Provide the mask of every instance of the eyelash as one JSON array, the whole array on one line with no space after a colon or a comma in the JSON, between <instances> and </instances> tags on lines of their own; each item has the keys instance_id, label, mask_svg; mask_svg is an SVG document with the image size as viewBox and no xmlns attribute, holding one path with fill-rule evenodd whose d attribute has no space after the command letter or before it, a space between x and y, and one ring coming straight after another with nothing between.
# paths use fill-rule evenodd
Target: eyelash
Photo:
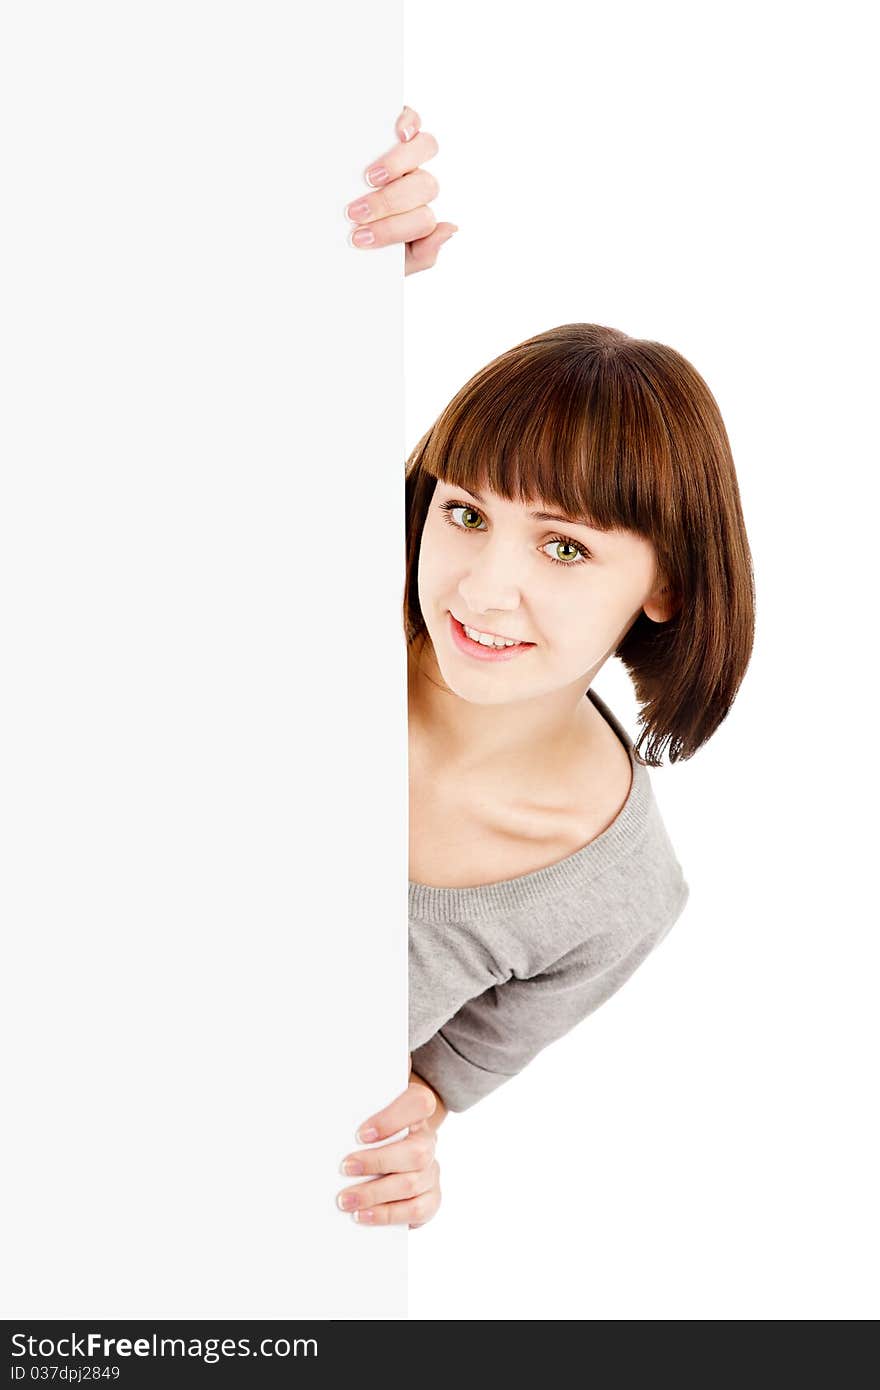
<instances>
[{"instance_id":1,"label":"eyelash","mask_svg":"<svg viewBox=\"0 0 880 1390\"><path fill-rule=\"evenodd\" d=\"M579 552L582 558L578 560L568 561L559 560L552 556L544 556L553 563L568 568L575 568L593 558L587 548L582 544L570 538L563 536L553 536L544 544L549 544L554 541L572 546ZM455 529L462 531L469 531L474 529L462 526L452 520L450 513L455 510L460 509L471 511L482 517L482 513L474 506L453 499L441 504L439 509L444 515L444 520Z\"/></svg>"}]
</instances>

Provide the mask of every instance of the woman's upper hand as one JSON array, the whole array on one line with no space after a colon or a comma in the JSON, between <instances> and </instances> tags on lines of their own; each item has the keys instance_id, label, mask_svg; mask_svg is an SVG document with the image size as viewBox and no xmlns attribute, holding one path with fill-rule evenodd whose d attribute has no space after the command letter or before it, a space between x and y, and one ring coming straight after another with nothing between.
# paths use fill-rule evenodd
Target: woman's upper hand
<instances>
[{"instance_id":1,"label":"woman's upper hand","mask_svg":"<svg viewBox=\"0 0 880 1390\"><path fill-rule=\"evenodd\" d=\"M439 186L435 177L420 166L437 154L439 146L434 136L420 129L420 116L409 107L404 107L395 124L399 141L365 170L365 180L374 191L355 198L346 208L346 217L359 225L352 232L352 245L374 249L405 242L405 276L435 265L440 248L458 229L455 224L437 221L429 203L438 196ZM372 236L371 241L362 240L361 233Z\"/></svg>"},{"instance_id":2,"label":"woman's upper hand","mask_svg":"<svg viewBox=\"0 0 880 1390\"><path fill-rule=\"evenodd\" d=\"M373 1175L370 1180L342 1189L337 1196L337 1203L344 1210L352 1211L357 1221L378 1226L405 1222L412 1229L423 1226L440 1207L439 1164L435 1158L436 1134L431 1122L436 1106L436 1096L421 1079L411 1079L406 1090L387 1106L364 1122L356 1136L361 1143L384 1138L408 1126L409 1134L404 1138L348 1154L339 1168L349 1176L357 1175L358 1170L352 1165L360 1164L363 1175ZM371 1127L376 1131L371 1137L368 1132Z\"/></svg>"}]
</instances>

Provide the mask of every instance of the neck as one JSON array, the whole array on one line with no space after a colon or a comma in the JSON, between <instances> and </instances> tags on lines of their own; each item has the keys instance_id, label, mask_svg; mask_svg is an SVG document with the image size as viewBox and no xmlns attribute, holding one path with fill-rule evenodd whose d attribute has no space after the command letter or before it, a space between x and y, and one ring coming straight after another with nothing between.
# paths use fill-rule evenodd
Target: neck
<instances>
[{"instance_id":1,"label":"neck","mask_svg":"<svg viewBox=\"0 0 880 1390\"><path fill-rule=\"evenodd\" d=\"M596 671L590 671L572 684L540 696L502 704L480 704L466 700L451 690L444 680L426 633L408 647L408 711L411 736L415 734L425 763L437 769L439 774L473 778L481 789L493 787L514 776L519 783L526 777L537 783L557 776L584 743L585 735L593 720L593 707L585 697Z\"/></svg>"}]
</instances>

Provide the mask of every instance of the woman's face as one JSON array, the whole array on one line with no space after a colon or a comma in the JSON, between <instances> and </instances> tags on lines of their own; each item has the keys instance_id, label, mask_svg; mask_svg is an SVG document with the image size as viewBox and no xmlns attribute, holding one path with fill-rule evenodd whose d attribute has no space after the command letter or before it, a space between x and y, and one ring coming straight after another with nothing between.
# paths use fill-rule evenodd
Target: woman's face
<instances>
[{"instance_id":1,"label":"woman's face","mask_svg":"<svg viewBox=\"0 0 880 1390\"><path fill-rule=\"evenodd\" d=\"M665 592L654 593L658 560L652 543L629 532L601 532L575 522L535 518L532 511L555 511L538 500L526 506L491 493L477 495L438 481L425 519L418 566L419 603L442 676L451 689L467 700L490 704L535 697L592 677L643 609L657 622L669 616ZM473 645L453 620L473 629L530 644L510 649L512 657L486 659L486 647Z\"/></svg>"}]
</instances>

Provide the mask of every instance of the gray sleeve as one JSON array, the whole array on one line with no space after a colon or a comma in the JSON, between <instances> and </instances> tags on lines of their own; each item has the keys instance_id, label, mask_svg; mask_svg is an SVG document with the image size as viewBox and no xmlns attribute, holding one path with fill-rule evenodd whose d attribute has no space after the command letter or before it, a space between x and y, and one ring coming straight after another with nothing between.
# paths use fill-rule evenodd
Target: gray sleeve
<instances>
[{"instance_id":1,"label":"gray sleeve","mask_svg":"<svg viewBox=\"0 0 880 1390\"><path fill-rule=\"evenodd\" d=\"M565 1035L618 990L666 934L682 911L690 893L685 882L672 918L628 939L617 933L592 936L562 956L552 967L530 978L513 977L468 1001L422 1045L412 1052L412 1069L438 1091L449 1111L464 1111L523 1069L544 1047Z\"/></svg>"}]
</instances>

